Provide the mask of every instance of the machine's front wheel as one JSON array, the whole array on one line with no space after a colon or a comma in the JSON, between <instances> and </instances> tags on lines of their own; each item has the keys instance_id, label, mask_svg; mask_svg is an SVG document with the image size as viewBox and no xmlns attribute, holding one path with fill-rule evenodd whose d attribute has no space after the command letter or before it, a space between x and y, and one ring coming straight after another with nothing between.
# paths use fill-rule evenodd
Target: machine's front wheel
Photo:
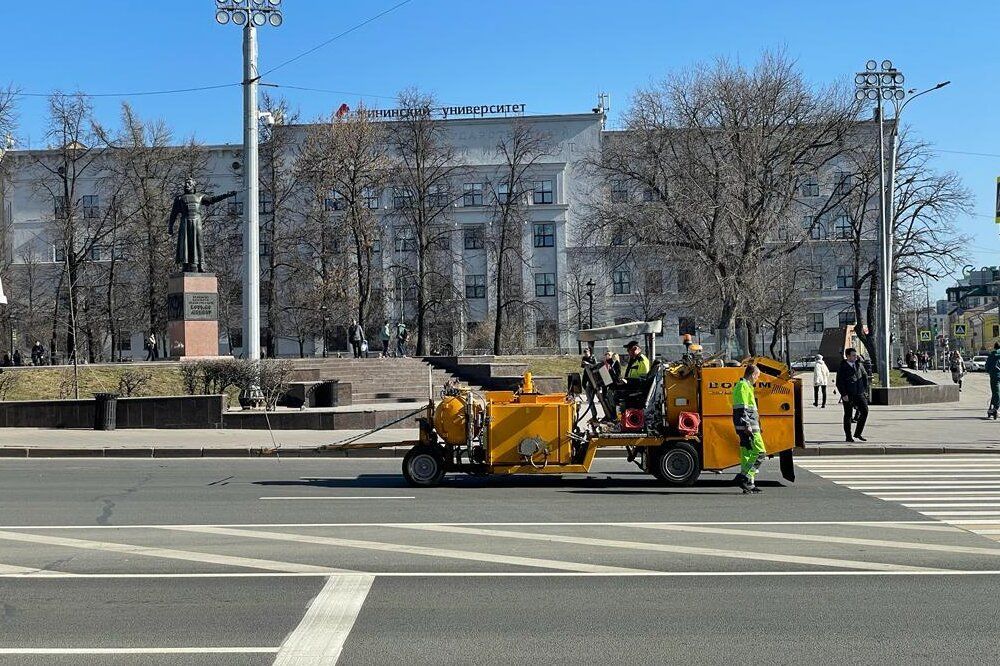
<instances>
[{"instance_id":1,"label":"machine's front wheel","mask_svg":"<svg viewBox=\"0 0 1000 666\"><path fill-rule=\"evenodd\" d=\"M402 464L402 472L405 479L411 486L424 487L430 487L438 485L445 473L443 459L439 451L430 446L419 445L413 447L404 457Z\"/></svg>"},{"instance_id":2,"label":"machine's front wheel","mask_svg":"<svg viewBox=\"0 0 1000 666\"><path fill-rule=\"evenodd\" d=\"M688 442L678 441L664 444L651 452L650 471L656 478L671 485L686 486L692 485L700 475L701 463L697 450Z\"/></svg>"}]
</instances>

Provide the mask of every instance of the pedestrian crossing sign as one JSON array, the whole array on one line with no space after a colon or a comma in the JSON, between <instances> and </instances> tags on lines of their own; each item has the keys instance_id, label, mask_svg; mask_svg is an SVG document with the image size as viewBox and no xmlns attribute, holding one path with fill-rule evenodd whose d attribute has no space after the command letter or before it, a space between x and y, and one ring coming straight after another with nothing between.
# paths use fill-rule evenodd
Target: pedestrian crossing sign
<instances>
[{"instance_id":1,"label":"pedestrian crossing sign","mask_svg":"<svg viewBox=\"0 0 1000 666\"><path fill-rule=\"evenodd\" d=\"M930 342L932 338L931 331L929 330L921 330L919 333L919 338L921 342Z\"/></svg>"},{"instance_id":2,"label":"pedestrian crossing sign","mask_svg":"<svg viewBox=\"0 0 1000 666\"><path fill-rule=\"evenodd\" d=\"M954 324L954 336L957 338L962 338L966 337L966 324Z\"/></svg>"}]
</instances>

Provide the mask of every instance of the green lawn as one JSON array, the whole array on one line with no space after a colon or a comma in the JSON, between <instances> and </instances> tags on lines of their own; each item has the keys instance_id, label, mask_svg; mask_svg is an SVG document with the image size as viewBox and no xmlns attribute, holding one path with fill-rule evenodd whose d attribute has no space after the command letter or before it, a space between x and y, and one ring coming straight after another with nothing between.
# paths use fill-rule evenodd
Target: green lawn
<instances>
[{"instance_id":1,"label":"green lawn","mask_svg":"<svg viewBox=\"0 0 1000 666\"><path fill-rule=\"evenodd\" d=\"M135 395L186 395L177 364L131 366L124 364L120 366L103 365L95 366L79 365L79 394L81 398L90 398L95 392L118 392L121 373L127 370L152 372L153 376L148 385ZM6 400L41 400L73 397L73 367L31 367L5 370L3 374L16 375L20 377L6 395Z\"/></svg>"},{"instance_id":2,"label":"green lawn","mask_svg":"<svg viewBox=\"0 0 1000 666\"><path fill-rule=\"evenodd\" d=\"M496 357L498 362L527 363L530 371L534 376L557 376L564 377L571 372L578 372L580 368L580 356L575 355L559 356L545 356L521 355Z\"/></svg>"}]
</instances>

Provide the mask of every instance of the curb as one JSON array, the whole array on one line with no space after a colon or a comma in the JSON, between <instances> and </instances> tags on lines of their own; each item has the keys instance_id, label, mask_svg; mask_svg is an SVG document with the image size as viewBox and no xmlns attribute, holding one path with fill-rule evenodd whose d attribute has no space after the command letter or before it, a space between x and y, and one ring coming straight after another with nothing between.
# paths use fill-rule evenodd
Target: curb
<instances>
[{"instance_id":1,"label":"curb","mask_svg":"<svg viewBox=\"0 0 1000 666\"><path fill-rule=\"evenodd\" d=\"M88 449L47 447L37 448L18 446L8 447L0 446L0 458L153 458L158 459L181 458L375 458L402 458L409 448L403 447L390 447L375 449L341 450L326 450L315 448L292 448L275 450L256 447L185 448L171 447L93 448ZM918 455L987 454L1000 455L1000 448L981 448L965 446L925 447L899 447L870 445L862 446L828 446L795 449L795 457L878 455ZM623 451L616 449L602 449L597 452L597 458L620 458Z\"/></svg>"}]
</instances>

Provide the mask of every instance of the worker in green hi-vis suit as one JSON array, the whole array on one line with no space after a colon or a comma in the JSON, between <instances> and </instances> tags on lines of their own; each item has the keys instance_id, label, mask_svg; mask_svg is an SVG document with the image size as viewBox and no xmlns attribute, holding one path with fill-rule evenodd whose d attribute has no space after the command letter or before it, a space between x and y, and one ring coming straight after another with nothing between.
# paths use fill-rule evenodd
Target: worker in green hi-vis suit
<instances>
[{"instance_id":1,"label":"worker in green hi-vis suit","mask_svg":"<svg viewBox=\"0 0 1000 666\"><path fill-rule=\"evenodd\" d=\"M765 458L766 453L761 431L758 410L753 388L760 376L760 370L755 364L751 363L746 366L743 378L736 383L732 391L733 417L735 429L740 438L740 453L741 471L733 481L743 489L744 494L753 494L761 492L755 483L755 477Z\"/></svg>"}]
</instances>

